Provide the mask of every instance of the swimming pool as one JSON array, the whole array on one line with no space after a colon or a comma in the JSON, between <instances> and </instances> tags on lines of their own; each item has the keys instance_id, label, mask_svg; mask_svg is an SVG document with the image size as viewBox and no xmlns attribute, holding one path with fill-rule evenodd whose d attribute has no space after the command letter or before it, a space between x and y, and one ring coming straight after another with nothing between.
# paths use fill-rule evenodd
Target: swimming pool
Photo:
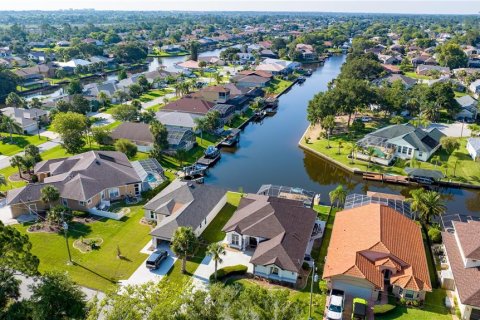
<instances>
[{"instance_id":1,"label":"swimming pool","mask_svg":"<svg viewBox=\"0 0 480 320\"><path fill-rule=\"evenodd\" d=\"M147 178L146 176L147 182L152 183L156 182L158 181L155 175L151 173L148 173Z\"/></svg>"}]
</instances>

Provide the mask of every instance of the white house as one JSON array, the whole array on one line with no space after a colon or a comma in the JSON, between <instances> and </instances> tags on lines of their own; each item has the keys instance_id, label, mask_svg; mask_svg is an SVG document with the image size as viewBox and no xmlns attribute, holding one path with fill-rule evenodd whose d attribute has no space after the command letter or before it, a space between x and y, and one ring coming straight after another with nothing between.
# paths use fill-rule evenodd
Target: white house
<instances>
[{"instance_id":1,"label":"white house","mask_svg":"<svg viewBox=\"0 0 480 320\"><path fill-rule=\"evenodd\" d=\"M467 141L467 143L466 148L473 160L476 161L480 156L480 138L469 138Z\"/></svg>"},{"instance_id":2,"label":"white house","mask_svg":"<svg viewBox=\"0 0 480 320\"><path fill-rule=\"evenodd\" d=\"M225 205L227 200L227 194L226 190L206 184L195 184L191 182L177 180L174 181L152 199L144 206L145 214L145 219L149 221L156 221L157 225L151 233L153 246L157 246L163 241L171 241L173 235L176 229L181 226L192 227L196 235L200 236L201 234Z\"/></svg>"},{"instance_id":3,"label":"white house","mask_svg":"<svg viewBox=\"0 0 480 320\"><path fill-rule=\"evenodd\" d=\"M254 275L284 283L295 284L301 271L305 256L310 254L312 240L321 232L316 222L316 214L312 209L304 207L301 203L295 200L286 199L254 194L248 194L241 199L238 209L224 226L223 230L227 235L227 242L228 246L244 251L254 251L250 262L253 266Z\"/></svg>"}]
</instances>

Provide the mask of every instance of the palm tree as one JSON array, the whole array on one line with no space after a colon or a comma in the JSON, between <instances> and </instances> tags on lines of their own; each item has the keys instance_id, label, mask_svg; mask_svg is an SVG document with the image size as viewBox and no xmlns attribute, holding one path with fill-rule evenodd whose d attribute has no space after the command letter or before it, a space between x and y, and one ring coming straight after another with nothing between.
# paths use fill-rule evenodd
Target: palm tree
<instances>
[{"instance_id":1,"label":"palm tree","mask_svg":"<svg viewBox=\"0 0 480 320\"><path fill-rule=\"evenodd\" d=\"M172 251L174 252L176 256L182 259L182 273L186 274L186 260L188 256L194 254L198 246L198 240L192 228L190 227L185 227L183 226L176 229L172 238L171 247Z\"/></svg>"},{"instance_id":2,"label":"palm tree","mask_svg":"<svg viewBox=\"0 0 480 320\"><path fill-rule=\"evenodd\" d=\"M41 194L41 199L44 203L48 203L50 207L50 210L52 207L52 203L59 200L60 196L59 190L55 187L51 185L47 185L40 190Z\"/></svg>"},{"instance_id":3,"label":"palm tree","mask_svg":"<svg viewBox=\"0 0 480 320\"><path fill-rule=\"evenodd\" d=\"M97 96L97 98L101 103L104 108L109 102L109 97L104 91L100 91Z\"/></svg>"},{"instance_id":4,"label":"palm tree","mask_svg":"<svg viewBox=\"0 0 480 320\"><path fill-rule=\"evenodd\" d=\"M212 243L208 246L207 250L207 254L211 256L215 264L215 280L217 280L217 267L218 263L222 263L223 261L221 257L225 255L226 253L225 248L219 243Z\"/></svg>"},{"instance_id":5,"label":"palm tree","mask_svg":"<svg viewBox=\"0 0 480 320\"><path fill-rule=\"evenodd\" d=\"M22 173L23 162L23 158L19 155L15 155L10 158L10 162L11 166L15 168L16 166L18 169L18 170L20 178L23 178Z\"/></svg>"},{"instance_id":6,"label":"palm tree","mask_svg":"<svg viewBox=\"0 0 480 320\"><path fill-rule=\"evenodd\" d=\"M7 116L2 116L1 118L1 122L0 124L3 129L9 132L10 136L10 141L12 144L13 140L13 134L14 132L19 134L23 132L22 128L16 121L11 118Z\"/></svg>"},{"instance_id":7,"label":"palm tree","mask_svg":"<svg viewBox=\"0 0 480 320\"><path fill-rule=\"evenodd\" d=\"M341 150L343 143L342 141L338 141L338 153L336 154L340 155L341 154Z\"/></svg>"},{"instance_id":8,"label":"palm tree","mask_svg":"<svg viewBox=\"0 0 480 320\"><path fill-rule=\"evenodd\" d=\"M426 225L430 224L432 218L440 216L445 212L445 206L441 197L439 193L434 191L427 191L424 189L416 189L411 191L410 192L411 198L407 200L411 203L410 204L412 210L418 213L422 225L426 232L427 228Z\"/></svg>"},{"instance_id":9,"label":"palm tree","mask_svg":"<svg viewBox=\"0 0 480 320\"><path fill-rule=\"evenodd\" d=\"M6 177L2 174L0 174L0 185L7 186L7 182Z\"/></svg>"},{"instance_id":10,"label":"palm tree","mask_svg":"<svg viewBox=\"0 0 480 320\"><path fill-rule=\"evenodd\" d=\"M320 123L327 136L327 147L329 150L330 146L330 141L329 139L332 132L333 128L335 128L335 117L331 115L329 115L322 119Z\"/></svg>"},{"instance_id":11,"label":"palm tree","mask_svg":"<svg viewBox=\"0 0 480 320\"><path fill-rule=\"evenodd\" d=\"M354 164L355 162L355 156L359 149L359 146L355 143L351 143L349 149L350 157L351 161L351 164Z\"/></svg>"},{"instance_id":12,"label":"palm tree","mask_svg":"<svg viewBox=\"0 0 480 320\"><path fill-rule=\"evenodd\" d=\"M183 166L183 162L186 160L188 153L185 149L180 149L178 150L177 150L175 155L177 160L179 161L181 167Z\"/></svg>"},{"instance_id":13,"label":"palm tree","mask_svg":"<svg viewBox=\"0 0 480 320\"><path fill-rule=\"evenodd\" d=\"M220 74L220 72L219 74L218 72L214 74L214 78L218 85L219 84L221 83L223 78Z\"/></svg>"},{"instance_id":14,"label":"palm tree","mask_svg":"<svg viewBox=\"0 0 480 320\"><path fill-rule=\"evenodd\" d=\"M366 151L367 151L368 159L368 163L367 168L368 170L371 164L372 160L372 159L375 154L375 148L371 147L368 147Z\"/></svg>"},{"instance_id":15,"label":"palm tree","mask_svg":"<svg viewBox=\"0 0 480 320\"><path fill-rule=\"evenodd\" d=\"M333 203L336 202L336 207L340 207L339 206L344 204L347 196L347 190L344 189L343 185L338 185L335 189L330 192L329 191L329 196L331 204L332 208L333 207Z\"/></svg>"}]
</instances>

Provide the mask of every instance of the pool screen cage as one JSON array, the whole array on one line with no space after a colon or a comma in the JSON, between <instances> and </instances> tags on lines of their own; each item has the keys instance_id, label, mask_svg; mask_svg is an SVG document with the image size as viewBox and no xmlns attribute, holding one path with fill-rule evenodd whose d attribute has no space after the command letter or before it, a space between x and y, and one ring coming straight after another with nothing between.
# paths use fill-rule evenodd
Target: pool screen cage
<instances>
[{"instance_id":1,"label":"pool screen cage","mask_svg":"<svg viewBox=\"0 0 480 320\"><path fill-rule=\"evenodd\" d=\"M387 150L393 150L395 149L395 145L388 143L388 139L386 138L376 136L372 135L366 135L364 138L360 139L357 143L358 146L365 149L369 147L372 147L383 148Z\"/></svg>"},{"instance_id":2,"label":"pool screen cage","mask_svg":"<svg viewBox=\"0 0 480 320\"><path fill-rule=\"evenodd\" d=\"M287 199L300 201L304 203L304 205L311 207L313 205L313 201L316 194L315 192L296 187L292 187L275 185L267 184L269 185L262 185L256 194L267 195L273 197L275 197Z\"/></svg>"},{"instance_id":3,"label":"pool screen cage","mask_svg":"<svg viewBox=\"0 0 480 320\"><path fill-rule=\"evenodd\" d=\"M361 194L351 194L347 196L344 207L346 209L350 209L359 207L370 204L382 204L387 206L393 209L407 217L414 220L416 219L416 214L412 211L409 203L405 201L396 199L392 199L380 197L373 197Z\"/></svg>"},{"instance_id":4,"label":"pool screen cage","mask_svg":"<svg viewBox=\"0 0 480 320\"><path fill-rule=\"evenodd\" d=\"M454 221L461 222L476 221L480 221L480 217L471 216L469 215L452 214L448 214L446 215L442 215L441 218L441 223L443 230L449 232L453 233L454 232L453 223Z\"/></svg>"}]
</instances>

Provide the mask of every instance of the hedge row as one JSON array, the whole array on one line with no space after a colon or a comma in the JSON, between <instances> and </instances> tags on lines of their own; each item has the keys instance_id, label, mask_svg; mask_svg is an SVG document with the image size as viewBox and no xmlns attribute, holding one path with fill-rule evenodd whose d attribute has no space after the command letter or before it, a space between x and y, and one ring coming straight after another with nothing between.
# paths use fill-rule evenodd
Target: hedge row
<instances>
[{"instance_id":1,"label":"hedge row","mask_svg":"<svg viewBox=\"0 0 480 320\"><path fill-rule=\"evenodd\" d=\"M217 272L217 280L220 280L228 276L235 275L242 275L246 273L248 269L247 266L241 265L233 265L235 266L230 266L218 269ZM215 273L213 273L209 276L210 281L215 281Z\"/></svg>"}]
</instances>

